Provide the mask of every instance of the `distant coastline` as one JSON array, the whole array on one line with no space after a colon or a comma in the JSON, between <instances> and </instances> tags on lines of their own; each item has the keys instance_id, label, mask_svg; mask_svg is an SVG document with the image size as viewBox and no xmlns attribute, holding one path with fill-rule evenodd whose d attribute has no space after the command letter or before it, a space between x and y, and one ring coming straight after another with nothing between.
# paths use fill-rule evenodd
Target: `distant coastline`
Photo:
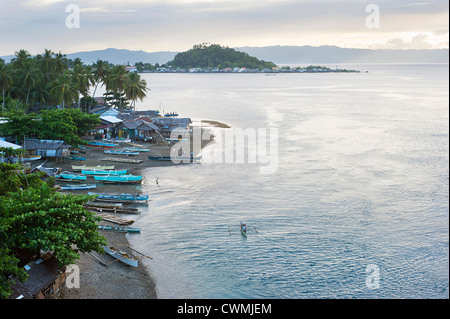
<instances>
[{"instance_id":1,"label":"distant coastline","mask_svg":"<svg viewBox=\"0 0 450 319\"><path fill-rule=\"evenodd\" d=\"M176 68L178 69L170 68L165 68L163 67L156 70L145 70L137 73L143 74L152 73L244 73L264 73L268 74L287 73L358 73L362 72L359 70L337 69L339 68L332 69L327 67L321 66L295 67L294 68L286 66L284 67L269 68L259 69L253 69L234 67L236 68L227 68L223 69L215 68L192 68L188 69Z\"/></svg>"}]
</instances>

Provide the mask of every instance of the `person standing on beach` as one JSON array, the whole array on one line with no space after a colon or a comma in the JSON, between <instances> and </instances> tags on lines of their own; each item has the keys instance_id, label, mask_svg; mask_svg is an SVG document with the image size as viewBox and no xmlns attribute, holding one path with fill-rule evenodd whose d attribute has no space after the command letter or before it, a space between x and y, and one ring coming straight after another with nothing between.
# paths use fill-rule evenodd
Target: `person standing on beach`
<instances>
[{"instance_id":1,"label":"person standing on beach","mask_svg":"<svg viewBox=\"0 0 450 319\"><path fill-rule=\"evenodd\" d=\"M159 179L157 176L156 180L156 184L159 188Z\"/></svg>"}]
</instances>

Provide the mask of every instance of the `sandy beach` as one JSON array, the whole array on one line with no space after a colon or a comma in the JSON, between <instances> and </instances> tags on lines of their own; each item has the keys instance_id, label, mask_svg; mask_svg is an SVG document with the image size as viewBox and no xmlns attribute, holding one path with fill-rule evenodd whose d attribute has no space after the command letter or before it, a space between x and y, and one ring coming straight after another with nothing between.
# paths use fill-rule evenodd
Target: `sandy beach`
<instances>
[{"instance_id":1,"label":"sandy beach","mask_svg":"<svg viewBox=\"0 0 450 319\"><path fill-rule=\"evenodd\" d=\"M129 266L119 261L115 261L111 255L94 253L80 254L80 258L76 263L80 271L80 288L65 288L64 299L157 299L155 279L151 275L151 269L147 269L140 261L138 268ZM77 155L84 157L86 161L71 161L65 160L61 163L57 162L46 162L45 167L61 167L61 171L73 172L72 165L114 165L116 170L128 169L128 174L142 175L142 170L149 167L177 165L169 161L153 161L148 159L148 155L169 155L170 146L139 142L135 142L145 149L150 149L150 152L142 152L138 155L134 156L115 155L105 154L103 148L87 146L86 152ZM139 236L139 234L130 234L99 230L107 240L108 244L114 246L135 256L140 256L130 248L127 236ZM92 177L88 177L86 184L94 184L98 185L92 192L123 193L140 193L139 189L129 185L105 185L101 182L96 182ZM138 159L144 161L139 164L105 161L98 160L107 157ZM129 207L138 208L141 214L148 213L147 205L151 205L151 200L146 204L137 204ZM119 143L113 150L119 150L131 146L126 143ZM119 217L127 219L133 219L131 215L114 214ZM86 190L69 191L76 194L87 194ZM104 225L116 225L102 220L99 224ZM108 266L102 265L94 256L104 262ZM203 141L202 148L206 145L211 141ZM138 223L134 223L129 227L139 227ZM57 185L63 185L63 182L56 182ZM33 163L34 168L40 163ZM156 183L156 181L143 182Z\"/></svg>"}]
</instances>

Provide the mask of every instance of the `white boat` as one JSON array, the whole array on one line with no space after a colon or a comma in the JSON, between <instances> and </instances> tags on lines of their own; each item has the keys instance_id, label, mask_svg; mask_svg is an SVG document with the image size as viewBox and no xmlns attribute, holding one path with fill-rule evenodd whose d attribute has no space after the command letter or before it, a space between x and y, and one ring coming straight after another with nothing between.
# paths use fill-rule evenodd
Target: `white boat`
<instances>
[{"instance_id":1,"label":"white boat","mask_svg":"<svg viewBox=\"0 0 450 319\"><path fill-rule=\"evenodd\" d=\"M137 267L138 265L138 260L134 258L125 252L122 251L112 246L104 246L104 251L113 257L117 260L122 262L133 267Z\"/></svg>"},{"instance_id":2,"label":"white boat","mask_svg":"<svg viewBox=\"0 0 450 319\"><path fill-rule=\"evenodd\" d=\"M42 156L40 155L24 155L23 157L23 161L29 161L40 160Z\"/></svg>"}]
</instances>

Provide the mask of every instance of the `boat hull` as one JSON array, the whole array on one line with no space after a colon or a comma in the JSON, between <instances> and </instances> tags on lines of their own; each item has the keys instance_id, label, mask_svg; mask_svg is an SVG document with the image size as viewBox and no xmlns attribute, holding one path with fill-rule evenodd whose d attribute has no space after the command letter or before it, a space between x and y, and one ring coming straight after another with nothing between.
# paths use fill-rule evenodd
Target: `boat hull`
<instances>
[{"instance_id":1,"label":"boat hull","mask_svg":"<svg viewBox=\"0 0 450 319\"><path fill-rule=\"evenodd\" d=\"M126 170L114 170L116 171L110 170L111 171L105 170L88 170L82 169L81 172L82 174L89 175L123 175L127 174L128 171Z\"/></svg>"},{"instance_id":2,"label":"boat hull","mask_svg":"<svg viewBox=\"0 0 450 319\"><path fill-rule=\"evenodd\" d=\"M132 258L128 255L125 253L115 249L113 247L109 246L104 246L104 251L110 255L123 263L133 267L138 267L138 262L137 260Z\"/></svg>"}]
</instances>

